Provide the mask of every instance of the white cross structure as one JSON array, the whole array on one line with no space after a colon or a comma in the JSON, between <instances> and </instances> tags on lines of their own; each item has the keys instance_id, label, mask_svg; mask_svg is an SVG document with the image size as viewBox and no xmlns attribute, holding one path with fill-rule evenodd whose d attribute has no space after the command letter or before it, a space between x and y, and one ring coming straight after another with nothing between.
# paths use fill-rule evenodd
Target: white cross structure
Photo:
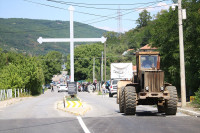
<instances>
[{"instance_id":1,"label":"white cross structure","mask_svg":"<svg viewBox=\"0 0 200 133\"><path fill-rule=\"evenodd\" d=\"M74 82L74 42L100 42L104 43L105 42L107 38L104 38L103 36L100 38L74 38L73 22L73 14L74 8L75 7L71 6L67 9L70 11L70 38L44 38L40 37L36 40L41 44L44 42L70 42L70 68L71 78L71 82Z\"/></svg>"}]
</instances>

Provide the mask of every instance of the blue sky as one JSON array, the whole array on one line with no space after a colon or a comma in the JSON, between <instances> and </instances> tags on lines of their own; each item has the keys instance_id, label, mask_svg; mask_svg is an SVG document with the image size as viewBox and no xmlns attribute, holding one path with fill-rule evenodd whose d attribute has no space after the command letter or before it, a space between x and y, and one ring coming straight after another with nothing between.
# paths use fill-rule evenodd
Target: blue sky
<instances>
[{"instance_id":1,"label":"blue sky","mask_svg":"<svg viewBox=\"0 0 200 133\"><path fill-rule=\"evenodd\" d=\"M98 28L104 29L112 31L118 31L118 21L117 17L120 7L121 21L121 32L127 31L137 26L135 20L137 20L140 12L144 9L147 9L151 14L151 15L155 14L162 9L168 9L172 1L170 0L112 0L54 0L50 1L46 0L0 0L0 18L24 18L37 19L58 20L69 21L69 14L68 7L73 3L75 9L74 16L74 21L89 24ZM93 5L95 4L108 4L106 5ZM58 1L63 3L61 5ZM119 6L118 4L124 4ZM127 8L129 10L123 10ZM70 4L70 2L74 2L72 3ZM114 4L116 5L109 5Z\"/></svg>"}]
</instances>

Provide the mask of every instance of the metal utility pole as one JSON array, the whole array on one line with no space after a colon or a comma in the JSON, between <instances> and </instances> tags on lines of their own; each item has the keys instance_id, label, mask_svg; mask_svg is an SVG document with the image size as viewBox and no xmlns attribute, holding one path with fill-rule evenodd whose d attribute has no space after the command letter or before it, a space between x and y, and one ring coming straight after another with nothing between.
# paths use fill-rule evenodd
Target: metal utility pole
<instances>
[{"instance_id":1,"label":"metal utility pole","mask_svg":"<svg viewBox=\"0 0 200 133\"><path fill-rule=\"evenodd\" d=\"M93 59L93 84L95 80L95 56Z\"/></svg>"},{"instance_id":2,"label":"metal utility pole","mask_svg":"<svg viewBox=\"0 0 200 133\"><path fill-rule=\"evenodd\" d=\"M118 22L118 33L120 36L121 39L122 27L122 21L121 23L122 17L120 7L120 5L117 12L118 18L117 16Z\"/></svg>"},{"instance_id":3,"label":"metal utility pole","mask_svg":"<svg viewBox=\"0 0 200 133\"><path fill-rule=\"evenodd\" d=\"M104 42L104 59L105 67L104 65L105 73L105 83L106 81L106 42Z\"/></svg>"},{"instance_id":4,"label":"metal utility pole","mask_svg":"<svg viewBox=\"0 0 200 133\"><path fill-rule=\"evenodd\" d=\"M182 0L178 0L178 14L179 30L179 40L180 56L180 70L181 86L181 99L182 107L186 106L186 90L185 75L185 68L184 53L184 49L183 34L182 18Z\"/></svg>"},{"instance_id":5,"label":"metal utility pole","mask_svg":"<svg viewBox=\"0 0 200 133\"><path fill-rule=\"evenodd\" d=\"M103 80L103 52L102 50L102 54L101 65L101 84Z\"/></svg>"}]
</instances>

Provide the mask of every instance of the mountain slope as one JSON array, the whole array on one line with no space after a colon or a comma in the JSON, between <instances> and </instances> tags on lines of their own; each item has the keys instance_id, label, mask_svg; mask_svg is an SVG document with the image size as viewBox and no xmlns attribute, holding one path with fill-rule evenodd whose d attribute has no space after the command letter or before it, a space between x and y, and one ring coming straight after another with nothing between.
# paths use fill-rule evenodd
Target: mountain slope
<instances>
[{"instance_id":1,"label":"mountain slope","mask_svg":"<svg viewBox=\"0 0 200 133\"><path fill-rule=\"evenodd\" d=\"M22 52L34 55L39 55L47 53L49 51L54 50L67 54L69 53L69 43L43 43L41 46L37 41L38 37L49 38L69 38L70 35L69 30L69 21L60 21L42 20L26 19L18 18L14 18L6 19L0 18L0 47L5 50L12 50L18 52ZM79 38L86 38L101 37L106 31L84 24L78 22L74 22L74 37Z\"/></svg>"}]
</instances>

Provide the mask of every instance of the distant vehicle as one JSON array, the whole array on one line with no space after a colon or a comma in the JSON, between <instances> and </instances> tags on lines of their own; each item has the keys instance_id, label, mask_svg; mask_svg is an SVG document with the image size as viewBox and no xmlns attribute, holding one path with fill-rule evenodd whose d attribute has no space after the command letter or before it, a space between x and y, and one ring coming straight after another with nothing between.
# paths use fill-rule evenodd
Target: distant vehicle
<instances>
[{"instance_id":1,"label":"distant vehicle","mask_svg":"<svg viewBox=\"0 0 200 133\"><path fill-rule=\"evenodd\" d=\"M53 82L53 86L56 86L58 84L55 82Z\"/></svg>"},{"instance_id":2,"label":"distant vehicle","mask_svg":"<svg viewBox=\"0 0 200 133\"><path fill-rule=\"evenodd\" d=\"M51 89L51 88L50 84L46 84L46 86L45 87L49 89Z\"/></svg>"},{"instance_id":3,"label":"distant vehicle","mask_svg":"<svg viewBox=\"0 0 200 133\"><path fill-rule=\"evenodd\" d=\"M117 84L120 79L119 80L115 79L110 81L109 92L109 97L113 97L114 94L117 94Z\"/></svg>"},{"instance_id":4,"label":"distant vehicle","mask_svg":"<svg viewBox=\"0 0 200 133\"><path fill-rule=\"evenodd\" d=\"M132 79L133 76L132 63L111 63L111 67L110 72L111 74L110 77L111 75L110 79Z\"/></svg>"},{"instance_id":5,"label":"distant vehicle","mask_svg":"<svg viewBox=\"0 0 200 133\"><path fill-rule=\"evenodd\" d=\"M56 87L57 85L57 89L58 87L59 89L60 83L57 83Z\"/></svg>"},{"instance_id":6,"label":"distant vehicle","mask_svg":"<svg viewBox=\"0 0 200 133\"><path fill-rule=\"evenodd\" d=\"M114 94L120 94L117 91L117 84L119 80L122 80L127 79L131 80L133 76L132 63L111 63L110 67L111 65L110 73L112 74L110 75L111 77L110 76L111 80L109 90L109 97L113 97Z\"/></svg>"},{"instance_id":7,"label":"distant vehicle","mask_svg":"<svg viewBox=\"0 0 200 133\"><path fill-rule=\"evenodd\" d=\"M67 85L63 84L61 84L58 88L58 92L66 91L67 93L68 89Z\"/></svg>"}]
</instances>

